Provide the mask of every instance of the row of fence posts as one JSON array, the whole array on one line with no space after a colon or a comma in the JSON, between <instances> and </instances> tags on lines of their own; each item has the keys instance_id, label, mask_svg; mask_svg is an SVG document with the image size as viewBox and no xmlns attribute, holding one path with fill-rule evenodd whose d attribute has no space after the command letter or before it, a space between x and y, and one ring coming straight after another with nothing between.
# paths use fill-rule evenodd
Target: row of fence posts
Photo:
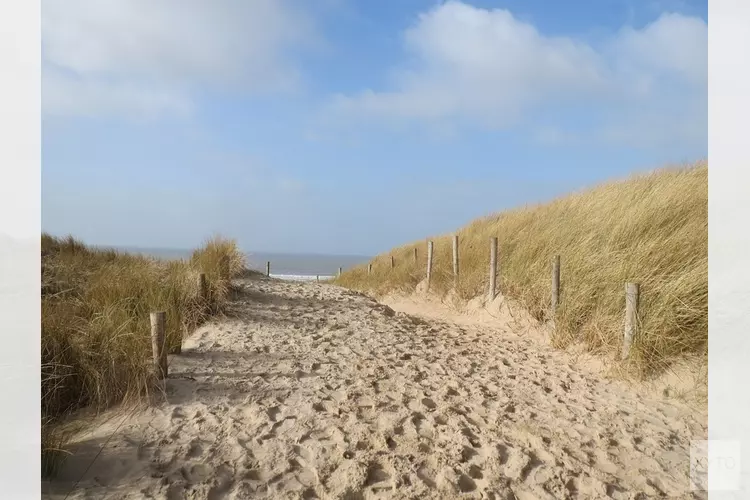
<instances>
[{"instance_id":1,"label":"row of fence posts","mask_svg":"<svg viewBox=\"0 0 750 500\"><path fill-rule=\"evenodd\" d=\"M637 332L638 320L638 311L640 299L640 287L639 283L627 282L625 286L625 313L621 359L627 358ZM166 342L166 311L157 311L150 314L153 355L156 376L160 379L166 378L168 373ZM498 237L490 237L489 282L488 299L493 301L497 294L498 258ZM560 255L555 255L552 260L551 295L550 309L553 320L556 311L560 304L560 286L561 264ZM454 287L458 287L459 277L459 244L458 235L454 235L452 239L452 260ZM426 288L429 292L432 277L434 246L433 241L427 241L427 252ZM207 303L209 298L209 291L207 279L205 273L199 273L199 291L201 299ZM270 276L271 263L267 260L266 267L266 276ZM413 251L413 257L415 264L418 259L418 251L416 246ZM395 269L395 258L391 254L390 259L390 268ZM222 263L222 270L228 274L228 263ZM181 354L181 343L175 349L176 354ZM368 274L372 273L372 263L368 263ZM342 275L342 267L338 267L338 277ZM318 274L315 281L321 281Z\"/></svg>"},{"instance_id":2,"label":"row of fence posts","mask_svg":"<svg viewBox=\"0 0 750 500\"><path fill-rule=\"evenodd\" d=\"M625 316L621 357L623 359L627 358L637 332L638 320L638 312L640 297L640 284L629 282L625 284ZM498 237L490 237L489 281L488 300L494 300L497 294L498 260ZM550 308L552 319L560 304L560 290L561 260L560 255L555 255L552 260L551 295ZM458 286L460 273L459 262L459 237L455 234L452 238L452 262L454 287ZM427 243L426 284L426 290L429 291L433 275L434 251L434 243L430 239ZM391 268L395 268L395 257L390 255ZM417 262L417 248L414 247L414 261ZM368 274L372 273L372 262L368 266Z\"/></svg>"}]
</instances>

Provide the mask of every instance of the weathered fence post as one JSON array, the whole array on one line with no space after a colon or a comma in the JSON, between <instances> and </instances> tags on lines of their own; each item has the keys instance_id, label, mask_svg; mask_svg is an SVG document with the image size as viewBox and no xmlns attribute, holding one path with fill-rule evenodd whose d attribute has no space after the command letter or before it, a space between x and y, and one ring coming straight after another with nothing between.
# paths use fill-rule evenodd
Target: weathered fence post
<instances>
[{"instance_id":1,"label":"weathered fence post","mask_svg":"<svg viewBox=\"0 0 750 500\"><path fill-rule=\"evenodd\" d=\"M559 304L560 280L560 256L556 255L553 259L552 274L552 285L551 302L551 306L552 314L554 314Z\"/></svg>"},{"instance_id":2,"label":"weathered fence post","mask_svg":"<svg viewBox=\"0 0 750 500\"><path fill-rule=\"evenodd\" d=\"M271 264L270 261L267 261L266 266L266 273L267 277L270 277L270 268Z\"/></svg>"},{"instance_id":3,"label":"weathered fence post","mask_svg":"<svg viewBox=\"0 0 750 500\"><path fill-rule=\"evenodd\" d=\"M221 278L227 281L229 281L231 277L230 273L229 258L227 255L221 256L220 265L220 270L219 270Z\"/></svg>"},{"instance_id":4,"label":"weathered fence post","mask_svg":"<svg viewBox=\"0 0 750 500\"><path fill-rule=\"evenodd\" d=\"M427 258L427 269L426 284L426 288L429 292L432 272L433 256L433 241L428 241Z\"/></svg>"},{"instance_id":5,"label":"weathered fence post","mask_svg":"<svg viewBox=\"0 0 750 500\"><path fill-rule=\"evenodd\" d=\"M199 273L199 288L200 298L204 304L207 304L209 299L209 290L208 285L207 278L205 273Z\"/></svg>"},{"instance_id":6,"label":"weathered fence post","mask_svg":"<svg viewBox=\"0 0 750 500\"><path fill-rule=\"evenodd\" d=\"M418 250L416 246L413 250L413 254L414 262L417 263L418 259Z\"/></svg>"},{"instance_id":7,"label":"weathered fence post","mask_svg":"<svg viewBox=\"0 0 750 500\"><path fill-rule=\"evenodd\" d=\"M369 263L368 266L368 274L369 276L372 272L372 263Z\"/></svg>"},{"instance_id":8,"label":"weathered fence post","mask_svg":"<svg viewBox=\"0 0 750 500\"><path fill-rule=\"evenodd\" d=\"M342 273L342 267L339 267L338 270L338 277L340 277Z\"/></svg>"},{"instance_id":9,"label":"weathered fence post","mask_svg":"<svg viewBox=\"0 0 750 500\"><path fill-rule=\"evenodd\" d=\"M158 380L167 379L168 372L167 361L166 338L165 332L166 326L166 314L164 311L150 312L153 357L155 374Z\"/></svg>"},{"instance_id":10,"label":"weathered fence post","mask_svg":"<svg viewBox=\"0 0 750 500\"><path fill-rule=\"evenodd\" d=\"M453 267L454 283L454 287L458 285L459 273L459 266L458 243L458 235L453 235Z\"/></svg>"},{"instance_id":11,"label":"weathered fence post","mask_svg":"<svg viewBox=\"0 0 750 500\"><path fill-rule=\"evenodd\" d=\"M390 256L391 268L393 269L395 266L395 260L393 255Z\"/></svg>"},{"instance_id":12,"label":"weathered fence post","mask_svg":"<svg viewBox=\"0 0 750 500\"><path fill-rule=\"evenodd\" d=\"M622 359L626 359L629 355L630 349L637 332L638 322L638 314L640 287L638 283L626 283L625 288L625 318L624 333L622 355Z\"/></svg>"},{"instance_id":13,"label":"weathered fence post","mask_svg":"<svg viewBox=\"0 0 750 500\"><path fill-rule=\"evenodd\" d=\"M489 300L491 301L495 299L496 293L497 261L497 256L498 238L493 236L490 240L490 268L489 291Z\"/></svg>"}]
</instances>

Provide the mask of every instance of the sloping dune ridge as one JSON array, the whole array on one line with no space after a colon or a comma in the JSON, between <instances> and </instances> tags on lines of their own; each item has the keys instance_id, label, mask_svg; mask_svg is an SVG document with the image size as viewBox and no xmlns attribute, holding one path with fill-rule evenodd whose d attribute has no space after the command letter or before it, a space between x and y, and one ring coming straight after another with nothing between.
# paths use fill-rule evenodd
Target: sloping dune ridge
<instances>
[{"instance_id":1,"label":"sloping dune ridge","mask_svg":"<svg viewBox=\"0 0 750 500\"><path fill-rule=\"evenodd\" d=\"M423 315L414 303L406 314L361 294L328 284L309 282L288 282L256 277L239 279L226 316L203 325L185 340L181 354L170 356L170 372L162 398L149 408L107 413L74 440L73 453L53 482L44 485L44 498L166 499L323 498L441 498L534 499L585 498L706 498L705 494L689 491L689 440L706 438L706 415L682 402L661 398L585 368L568 353L538 340L542 335L533 319L507 313L491 322L457 321Z\"/></svg>"},{"instance_id":2,"label":"sloping dune ridge","mask_svg":"<svg viewBox=\"0 0 750 500\"><path fill-rule=\"evenodd\" d=\"M667 168L606 183L538 205L516 208L474 220L453 234L429 236L434 245L430 293L437 297L467 302L487 295L489 282L490 238L497 238L498 252L497 288L540 321L550 321L551 263L556 255L560 258L560 303L554 315L555 328L549 341L558 348L579 347L612 359L622 348L625 282L639 283L641 292L638 319L639 331L622 371L642 380L664 375L683 362L691 362L703 372L707 369L708 333L708 165L706 160L682 167ZM374 258L369 263L346 270L334 283L381 297L394 293L411 294L426 277L427 240L399 246ZM454 284L452 236L458 236L460 281Z\"/></svg>"}]
</instances>

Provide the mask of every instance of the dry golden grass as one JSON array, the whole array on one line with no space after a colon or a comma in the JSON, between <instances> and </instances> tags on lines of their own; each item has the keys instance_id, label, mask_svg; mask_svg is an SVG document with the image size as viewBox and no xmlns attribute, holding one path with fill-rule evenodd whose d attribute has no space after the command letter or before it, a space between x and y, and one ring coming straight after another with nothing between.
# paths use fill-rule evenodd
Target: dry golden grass
<instances>
[{"instance_id":1,"label":"dry golden grass","mask_svg":"<svg viewBox=\"0 0 750 500\"><path fill-rule=\"evenodd\" d=\"M60 239L42 234L42 285L41 353L42 373L42 453L45 472L51 472L58 460L65 440L56 425L62 418L79 409L90 408L98 411L117 403L133 403L146 399L155 387L152 363L149 312L157 310L167 312L167 342L170 352L210 314L219 311L229 292L229 279L244 269L244 257L234 242L216 237L210 240L189 259L169 261L105 250L90 249L72 238ZM209 301L200 299L198 277L201 272L206 273L209 286Z\"/></svg>"},{"instance_id":2,"label":"dry golden grass","mask_svg":"<svg viewBox=\"0 0 750 500\"><path fill-rule=\"evenodd\" d=\"M551 262L555 254L561 255L561 303L555 317L556 328L552 341L561 348L579 342L598 354L613 354L621 348L625 282L640 282L639 333L627 364L628 372L644 376L659 373L673 361L684 356L704 355L707 351L708 317L707 191L708 171L707 161L683 168L670 168L618 182L613 182L542 205L512 210L477 220L459 230L460 281L457 293L464 300L488 293L489 238L499 237L499 292L520 301L538 320L547 318L551 292ZM397 291L410 292L426 275L426 242L419 242L397 248L373 259L373 273L368 276L366 264L345 272L335 283L349 288L381 294ZM434 238L434 259L431 292L445 295L453 284L451 234ZM390 255L395 257L396 269L390 269ZM415 245L418 250L417 262L412 258Z\"/></svg>"}]
</instances>

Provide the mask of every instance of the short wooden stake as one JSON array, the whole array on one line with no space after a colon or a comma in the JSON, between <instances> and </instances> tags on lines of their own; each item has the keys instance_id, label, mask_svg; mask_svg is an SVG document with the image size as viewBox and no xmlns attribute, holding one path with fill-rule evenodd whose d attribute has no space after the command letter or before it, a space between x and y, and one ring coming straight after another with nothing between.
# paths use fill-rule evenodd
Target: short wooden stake
<instances>
[{"instance_id":1,"label":"short wooden stake","mask_svg":"<svg viewBox=\"0 0 750 500\"><path fill-rule=\"evenodd\" d=\"M430 286L432 272L433 256L433 250L434 248L433 241L429 241L427 251L427 266L426 285L426 289L429 290Z\"/></svg>"},{"instance_id":2,"label":"short wooden stake","mask_svg":"<svg viewBox=\"0 0 750 500\"><path fill-rule=\"evenodd\" d=\"M625 283L625 318L624 333L622 355L622 359L626 359L629 355L633 341L637 333L638 321L638 313L640 288L638 283Z\"/></svg>"},{"instance_id":3,"label":"short wooden stake","mask_svg":"<svg viewBox=\"0 0 750 500\"><path fill-rule=\"evenodd\" d=\"M205 273L199 273L199 288L200 298L204 303L204 304L208 302L209 298L209 290L208 285L207 278Z\"/></svg>"},{"instance_id":4,"label":"short wooden stake","mask_svg":"<svg viewBox=\"0 0 750 500\"><path fill-rule=\"evenodd\" d=\"M497 262L497 258L498 238L493 236L490 240L490 266L489 293L489 297L488 297L490 301L494 300L496 293Z\"/></svg>"},{"instance_id":5,"label":"short wooden stake","mask_svg":"<svg viewBox=\"0 0 750 500\"><path fill-rule=\"evenodd\" d=\"M395 266L395 261L394 256L391 255L390 257L391 265L392 270Z\"/></svg>"},{"instance_id":6,"label":"short wooden stake","mask_svg":"<svg viewBox=\"0 0 750 500\"><path fill-rule=\"evenodd\" d=\"M372 263L369 263L368 266L368 274L369 276L372 272Z\"/></svg>"},{"instance_id":7,"label":"short wooden stake","mask_svg":"<svg viewBox=\"0 0 750 500\"><path fill-rule=\"evenodd\" d=\"M270 265L271 265L270 261L267 261L266 268L266 274L269 278L270 276Z\"/></svg>"},{"instance_id":8,"label":"short wooden stake","mask_svg":"<svg viewBox=\"0 0 750 500\"><path fill-rule=\"evenodd\" d=\"M454 286L457 286L458 282L459 274L459 266L458 243L458 235L453 235L453 268L454 282Z\"/></svg>"},{"instance_id":9,"label":"short wooden stake","mask_svg":"<svg viewBox=\"0 0 750 500\"><path fill-rule=\"evenodd\" d=\"M166 314L164 311L150 312L151 331L152 337L152 347L155 375L159 381L168 377L167 354L165 329L166 331Z\"/></svg>"},{"instance_id":10,"label":"short wooden stake","mask_svg":"<svg viewBox=\"0 0 750 500\"><path fill-rule=\"evenodd\" d=\"M418 260L418 251L417 247L414 247L413 252L413 256L415 264Z\"/></svg>"},{"instance_id":11,"label":"short wooden stake","mask_svg":"<svg viewBox=\"0 0 750 500\"><path fill-rule=\"evenodd\" d=\"M342 267L339 267L338 270L338 276L340 277L342 273Z\"/></svg>"},{"instance_id":12,"label":"short wooden stake","mask_svg":"<svg viewBox=\"0 0 750 500\"><path fill-rule=\"evenodd\" d=\"M227 255L223 255L220 261L220 275L223 280L229 281L231 277L230 275L229 258Z\"/></svg>"},{"instance_id":13,"label":"short wooden stake","mask_svg":"<svg viewBox=\"0 0 750 500\"><path fill-rule=\"evenodd\" d=\"M552 282L551 305L552 313L554 314L559 304L560 282L560 256L556 255L553 259L552 272Z\"/></svg>"}]
</instances>

